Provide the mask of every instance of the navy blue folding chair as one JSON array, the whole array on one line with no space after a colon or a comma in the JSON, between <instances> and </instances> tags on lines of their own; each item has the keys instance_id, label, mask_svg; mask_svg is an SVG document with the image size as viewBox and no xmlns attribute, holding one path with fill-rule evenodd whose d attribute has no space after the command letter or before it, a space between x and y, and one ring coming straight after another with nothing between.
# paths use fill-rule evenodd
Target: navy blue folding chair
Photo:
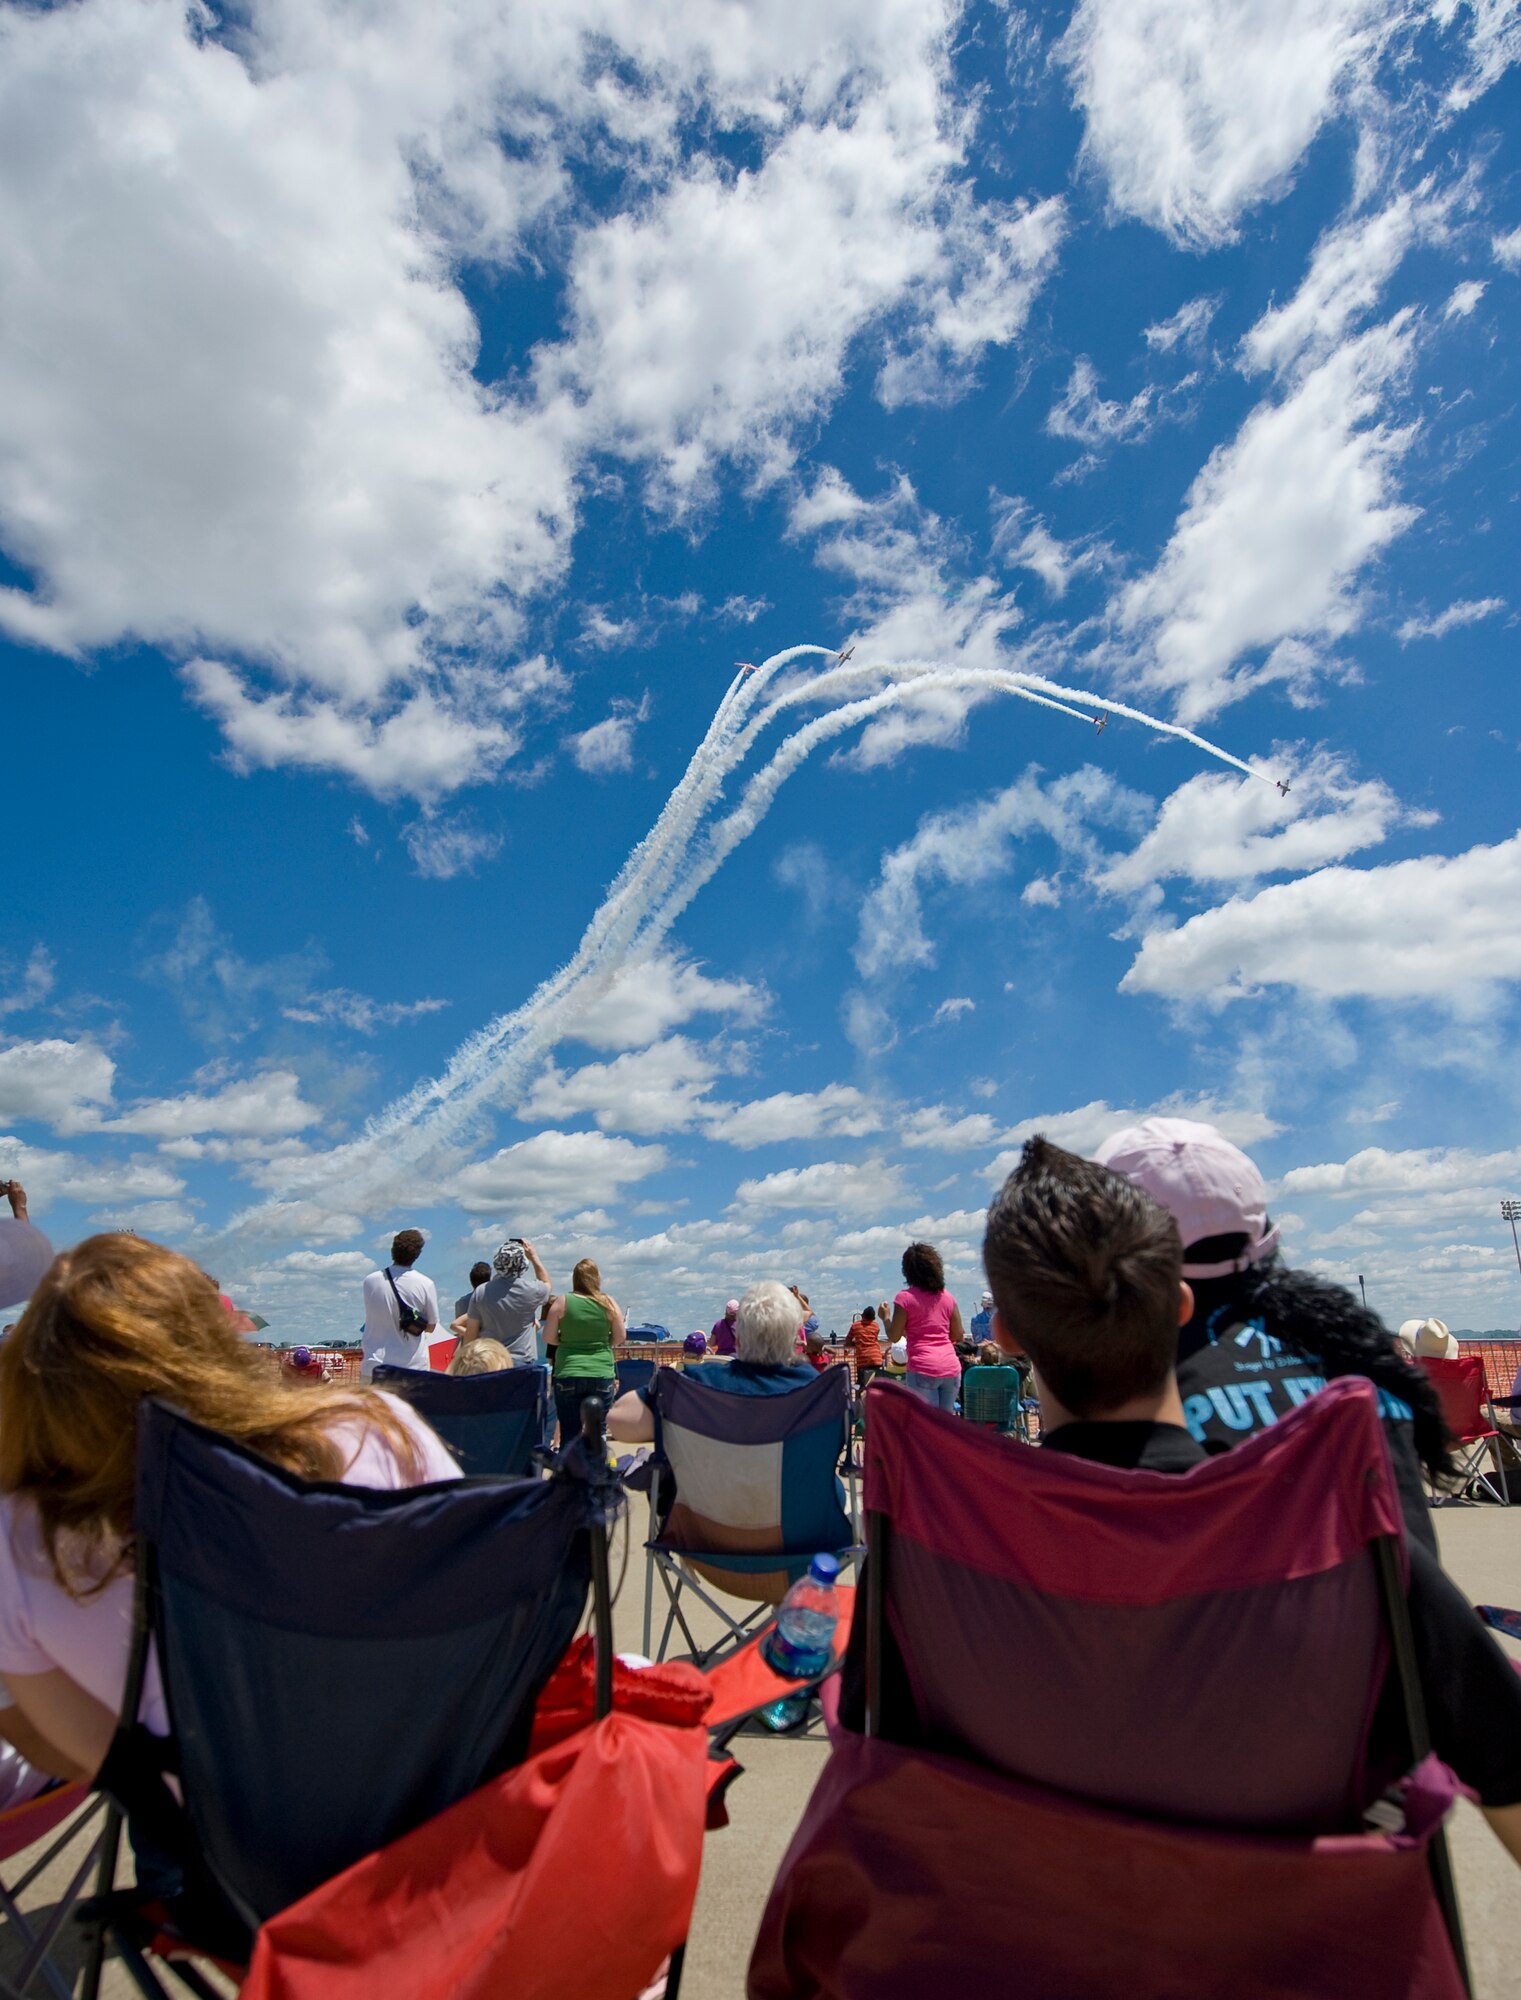
<instances>
[{"instance_id":1,"label":"navy blue folding chair","mask_svg":"<svg viewBox=\"0 0 1521 2000\"><path fill-rule=\"evenodd\" d=\"M600 1696L612 1673L605 1522L615 1501L600 1451L570 1451L549 1480L469 1479L388 1492L301 1480L157 1402L146 1402L139 1419L134 1636L120 1725L99 1781L114 1801L95 1901L85 1996L96 1995L105 1945L113 1942L141 1993L165 1994L145 1952L166 1947L161 1912L145 1910L142 1890L113 1892L123 1804L127 1807L142 1884L145 1855L154 1855L157 1894L192 1947L239 1964L260 1922L521 1760L530 1738L536 1697L573 1636L594 1585ZM151 1640L162 1673L171 1732L167 1745L136 1726ZM164 1960L196 1994L214 1991L195 1966ZM172 1768L179 1797L162 1782Z\"/></svg>"},{"instance_id":2,"label":"navy blue folding chair","mask_svg":"<svg viewBox=\"0 0 1521 2000\"><path fill-rule=\"evenodd\" d=\"M832 1366L798 1388L777 1395L745 1396L709 1388L698 1371L660 1369L652 1389L657 1446L647 1469L651 1510L647 1555L644 1654L663 1660L674 1626L679 1626L694 1659L702 1665L728 1646L742 1644L819 1552L846 1558L857 1552L854 1470L849 1454L853 1409L849 1368ZM699 1647L682 1609L682 1595L689 1589L723 1622L724 1634L713 1646ZM651 1653L655 1583L658 1575L669 1605L658 1651ZM738 1619L702 1585L704 1581L756 1608ZM837 1469L842 1466L850 1485L850 1512L845 1512Z\"/></svg>"},{"instance_id":3,"label":"navy blue folding chair","mask_svg":"<svg viewBox=\"0 0 1521 2000\"><path fill-rule=\"evenodd\" d=\"M620 1359L616 1363L616 1376L619 1395L644 1388L653 1378L658 1364L654 1360L639 1358Z\"/></svg>"},{"instance_id":4,"label":"navy blue folding chair","mask_svg":"<svg viewBox=\"0 0 1521 2000\"><path fill-rule=\"evenodd\" d=\"M547 1440L549 1415L549 1370L545 1366L515 1367L488 1374L460 1377L381 1364L373 1371L373 1386L400 1396L426 1420L453 1453L465 1474L522 1477L530 1473L533 1451Z\"/></svg>"}]
</instances>

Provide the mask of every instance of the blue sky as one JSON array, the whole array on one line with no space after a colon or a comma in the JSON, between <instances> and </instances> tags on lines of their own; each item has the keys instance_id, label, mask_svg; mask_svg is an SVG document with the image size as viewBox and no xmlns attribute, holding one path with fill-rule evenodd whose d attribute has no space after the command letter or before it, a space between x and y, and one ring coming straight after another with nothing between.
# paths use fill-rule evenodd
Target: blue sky
<instances>
[{"instance_id":1,"label":"blue sky","mask_svg":"<svg viewBox=\"0 0 1521 2000\"><path fill-rule=\"evenodd\" d=\"M1498 1200L1518 1193L1516 553L1521 176L1514 6L1345 0L1086 0L1073 12L907 0L634 8L609 0L409 8L263 0L221 13L146 0L84 0L0 15L0 622L10 854L0 936L0 1173L20 1174L55 1240L127 1225L182 1245L288 1334L351 1333L361 1277L396 1226L420 1220L442 1293L507 1232L533 1235L561 1278L588 1252L631 1314L694 1326L758 1276L800 1281L832 1324L887 1291L909 1233L940 1241L957 1290L976 1294L982 1205L1030 1130L1087 1150L1132 1112L1210 1116L1260 1158L1293 1258L1367 1287L1384 1316L1513 1325L1521 1283ZM1197 731L1256 774L1127 719L1099 731L1009 691L1035 675ZM854 642L849 678L803 654L731 687L736 662ZM796 727L817 737L771 797L745 790Z\"/></svg>"}]
</instances>

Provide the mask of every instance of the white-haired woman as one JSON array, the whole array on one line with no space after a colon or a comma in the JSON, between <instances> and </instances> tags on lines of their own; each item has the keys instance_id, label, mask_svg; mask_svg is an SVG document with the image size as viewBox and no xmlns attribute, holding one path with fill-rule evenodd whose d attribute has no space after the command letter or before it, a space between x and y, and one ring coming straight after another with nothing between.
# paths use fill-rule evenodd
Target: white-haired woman
<instances>
[{"instance_id":1,"label":"white-haired woman","mask_svg":"<svg viewBox=\"0 0 1521 2000\"><path fill-rule=\"evenodd\" d=\"M451 1329L464 1343L484 1337L500 1342L509 1352L514 1366L534 1366L539 1359L537 1317L551 1290L548 1273L532 1244L521 1238L509 1238L498 1248L492 1261L493 1277L473 1290L467 1309L452 1322Z\"/></svg>"},{"instance_id":2,"label":"white-haired woman","mask_svg":"<svg viewBox=\"0 0 1521 2000\"><path fill-rule=\"evenodd\" d=\"M736 1358L726 1366L700 1370L701 1385L717 1392L752 1396L785 1393L817 1380L813 1366L795 1361L794 1348L801 1322L798 1301L785 1285L767 1280L751 1288L741 1297L735 1322ZM626 1392L614 1405L608 1417L608 1434L619 1442L648 1443L655 1441L654 1417L644 1390Z\"/></svg>"}]
</instances>

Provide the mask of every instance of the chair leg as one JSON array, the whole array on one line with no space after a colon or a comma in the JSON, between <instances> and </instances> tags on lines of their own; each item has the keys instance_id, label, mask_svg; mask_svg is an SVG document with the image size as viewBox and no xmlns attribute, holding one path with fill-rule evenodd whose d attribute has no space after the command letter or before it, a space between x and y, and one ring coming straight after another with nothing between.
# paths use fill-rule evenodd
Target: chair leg
<instances>
[{"instance_id":1,"label":"chair leg","mask_svg":"<svg viewBox=\"0 0 1521 2000\"><path fill-rule=\"evenodd\" d=\"M653 1616L653 1595L656 1558L653 1549L647 1549L646 1580L642 1650L645 1659L652 1659L651 1647Z\"/></svg>"},{"instance_id":2,"label":"chair leg","mask_svg":"<svg viewBox=\"0 0 1521 2000\"><path fill-rule=\"evenodd\" d=\"M99 1864L96 1885L96 1896L103 1899L114 1890L123 1821L120 1809L113 1803L108 1806L106 1821L100 1837ZM103 1914L96 1913L89 1927L81 1988L81 2000L98 2000L106 1945L106 1920Z\"/></svg>"},{"instance_id":3,"label":"chair leg","mask_svg":"<svg viewBox=\"0 0 1521 2000\"><path fill-rule=\"evenodd\" d=\"M17 1972L17 1982L22 1993L26 1992L39 1972L59 2000L70 2000L70 1988L48 1956L57 1937L71 1917L88 1875L95 1861L98 1842L92 1842L66 1889L55 1906L46 1924L34 1935L18 1911L13 1912L13 1919L22 1933L29 1936L30 1948Z\"/></svg>"}]
</instances>

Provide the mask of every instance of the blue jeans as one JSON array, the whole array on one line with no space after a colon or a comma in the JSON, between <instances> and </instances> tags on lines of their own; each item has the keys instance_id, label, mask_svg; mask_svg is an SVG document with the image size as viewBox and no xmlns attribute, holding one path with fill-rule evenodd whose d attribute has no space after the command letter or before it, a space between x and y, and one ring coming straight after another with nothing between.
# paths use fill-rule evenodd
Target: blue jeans
<instances>
[{"instance_id":1,"label":"blue jeans","mask_svg":"<svg viewBox=\"0 0 1521 2000\"><path fill-rule=\"evenodd\" d=\"M952 1414L956 1412L960 1387L960 1374L942 1376L925 1374L909 1369L904 1378L906 1387L924 1400Z\"/></svg>"}]
</instances>

